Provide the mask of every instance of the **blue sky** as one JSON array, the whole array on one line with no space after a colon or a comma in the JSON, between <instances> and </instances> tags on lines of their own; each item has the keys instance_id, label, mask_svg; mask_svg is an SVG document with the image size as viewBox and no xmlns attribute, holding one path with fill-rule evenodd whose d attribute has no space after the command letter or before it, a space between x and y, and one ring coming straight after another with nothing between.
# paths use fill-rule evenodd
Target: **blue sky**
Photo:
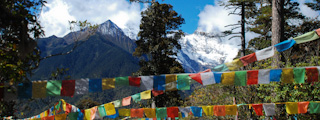
<instances>
[{"instance_id":1,"label":"blue sky","mask_svg":"<svg viewBox=\"0 0 320 120\"><path fill-rule=\"evenodd\" d=\"M198 16L201 11L203 11L204 7L207 5L214 5L214 0L166 0L162 2L162 0L160 3L165 3L170 4L173 6L173 10L177 11L178 13L182 15L182 16L185 20L185 24L182 25L182 30L187 33L191 34L197 29L198 25L199 18Z\"/></svg>"}]
</instances>

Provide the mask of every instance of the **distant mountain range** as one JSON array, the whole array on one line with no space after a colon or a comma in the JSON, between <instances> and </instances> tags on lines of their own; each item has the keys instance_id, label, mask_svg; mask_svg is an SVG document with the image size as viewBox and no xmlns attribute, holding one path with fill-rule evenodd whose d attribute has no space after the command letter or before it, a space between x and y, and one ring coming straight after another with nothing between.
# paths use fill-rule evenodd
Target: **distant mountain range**
<instances>
[{"instance_id":1,"label":"distant mountain range","mask_svg":"<svg viewBox=\"0 0 320 120\"><path fill-rule=\"evenodd\" d=\"M68 74L74 79L83 78L98 78L107 77L128 76L139 69L138 58L131 56L136 46L135 40L129 38L134 38L131 31L126 30L126 33L110 20L109 20L101 24L100 24L95 34L91 36L86 40L80 40L81 44L70 54L66 55L57 56L42 60L38 69L35 70L31 80L42 80L49 79L51 75L51 72L56 71L57 68L69 68ZM192 73L197 72L213 67L224 62L228 54L225 49L226 47L218 38L211 38L196 33L187 35L178 41L182 47L177 56L178 61L182 64L186 72ZM38 45L42 53L41 54L42 57L61 52L65 52L71 50L74 45L74 35L80 35L82 31L78 31L76 32L67 34L67 35L61 38L54 36L46 38L42 38L38 40ZM85 38L85 34L79 37Z\"/></svg>"}]
</instances>

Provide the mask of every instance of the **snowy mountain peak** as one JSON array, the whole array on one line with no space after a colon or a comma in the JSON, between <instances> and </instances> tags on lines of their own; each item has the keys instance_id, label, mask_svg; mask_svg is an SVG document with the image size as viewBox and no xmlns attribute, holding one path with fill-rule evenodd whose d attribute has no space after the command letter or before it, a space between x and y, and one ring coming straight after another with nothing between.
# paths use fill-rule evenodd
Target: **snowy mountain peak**
<instances>
[{"instance_id":1,"label":"snowy mountain peak","mask_svg":"<svg viewBox=\"0 0 320 120\"><path fill-rule=\"evenodd\" d=\"M99 24L98 32L102 33L103 34L115 35L121 33L119 34L124 34L122 30L115 24L110 20L109 20L105 22L100 25Z\"/></svg>"}]
</instances>

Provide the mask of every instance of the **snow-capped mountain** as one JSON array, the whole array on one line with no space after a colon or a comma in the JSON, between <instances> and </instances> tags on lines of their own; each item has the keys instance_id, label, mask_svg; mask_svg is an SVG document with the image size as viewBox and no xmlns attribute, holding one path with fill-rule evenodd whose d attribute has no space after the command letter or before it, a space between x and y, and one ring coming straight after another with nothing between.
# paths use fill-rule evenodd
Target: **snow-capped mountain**
<instances>
[{"instance_id":1,"label":"snow-capped mountain","mask_svg":"<svg viewBox=\"0 0 320 120\"><path fill-rule=\"evenodd\" d=\"M203 70L212 68L227 61L229 61L236 56L237 52L238 49L233 47L232 46L228 44L223 42L224 41L220 38L211 38L197 33L193 33L185 36L181 39L180 38L179 42L181 46L181 50L179 52L177 57L179 61L183 64L184 69L189 72L198 72L203 71Z\"/></svg>"}]
</instances>

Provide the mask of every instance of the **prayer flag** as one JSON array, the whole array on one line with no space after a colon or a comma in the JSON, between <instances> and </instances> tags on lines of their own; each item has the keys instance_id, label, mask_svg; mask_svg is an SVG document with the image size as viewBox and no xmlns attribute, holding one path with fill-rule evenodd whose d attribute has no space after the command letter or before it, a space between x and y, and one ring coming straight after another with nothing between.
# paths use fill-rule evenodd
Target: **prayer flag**
<instances>
[{"instance_id":1,"label":"prayer flag","mask_svg":"<svg viewBox=\"0 0 320 120\"><path fill-rule=\"evenodd\" d=\"M93 93L94 92L101 92L102 90L102 80L100 79L89 79L89 92Z\"/></svg>"},{"instance_id":2,"label":"prayer flag","mask_svg":"<svg viewBox=\"0 0 320 120\"><path fill-rule=\"evenodd\" d=\"M283 41L273 46L277 47L276 48L278 52L282 52L292 47L296 42L297 41L290 39L292 40L289 40Z\"/></svg>"},{"instance_id":3,"label":"prayer flag","mask_svg":"<svg viewBox=\"0 0 320 120\"><path fill-rule=\"evenodd\" d=\"M136 93L138 94L135 94L131 96L134 102L138 102L142 100L141 99L140 93Z\"/></svg>"},{"instance_id":4,"label":"prayer flag","mask_svg":"<svg viewBox=\"0 0 320 120\"><path fill-rule=\"evenodd\" d=\"M235 85L240 86L245 86L247 83L247 78L246 80L247 75L247 71L236 71L235 74L235 82L234 80L235 84Z\"/></svg>"},{"instance_id":5,"label":"prayer flag","mask_svg":"<svg viewBox=\"0 0 320 120\"><path fill-rule=\"evenodd\" d=\"M181 112L182 116L184 117L188 117L189 113L191 112L190 107L178 107L180 112Z\"/></svg>"},{"instance_id":6,"label":"prayer flag","mask_svg":"<svg viewBox=\"0 0 320 120\"><path fill-rule=\"evenodd\" d=\"M154 90L165 90L164 86L165 84L165 78L166 80L165 75L160 75L158 76L154 76Z\"/></svg>"},{"instance_id":7,"label":"prayer flag","mask_svg":"<svg viewBox=\"0 0 320 120\"><path fill-rule=\"evenodd\" d=\"M313 82L317 82L318 80L318 75L319 77L318 71L319 70L315 67L311 68L305 68L306 70L307 78L307 82L310 82L308 83Z\"/></svg>"},{"instance_id":8,"label":"prayer flag","mask_svg":"<svg viewBox=\"0 0 320 120\"><path fill-rule=\"evenodd\" d=\"M128 76L124 76L126 77L116 77L115 80L115 85L118 86L129 86L129 81Z\"/></svg>"},{"instance_id":9,"label":"prayer flag","mask_svg":"<svg viewBox=\"0 0 320 120\"><path fill-rule=\"evenodd\" d=\"M214 72L214 76L216 84L217 83L221 83L222 73L218 73Z\"/></svg>"},{"instance_id":10,"label":"prayer flag","mask_svg":"<svg viewBox=\"0 0 320 120\"><path fill-rule=\"evenodd\" d=\"M109 118L114 119L118 117L119 117L119 113L118 110L115 110L115 114L111 115L107 115L106 118Z\"/></svg>"},{"instance_id":11,"label":"prayer flag","mask_svg":"<svg viewBox=\"0 0 320 120\"><path fill-rule=\"evenodd\" d=\"M104 105L99 105L101 106L98 106L99 115L102 117L107 116L106 111Z\"/></svg>"},{"instance_id":12,"label":"prayer flag","mask_svg":"<svg viewBox=\"0 0 320 120\"><path fill-rule=\"evenodd\" d=\"M130 111L132 110L129 109L121 109L117 110L119 111L119 116L130 116L131 115Z\"/></svg>"},{"instance_id":13,"label":"prayer flag","mask_svg":"<svg viewBox=\"0 0 320 120\"><path fill-rule=\"evenodd\" d=\"M265 110L265 115L267 116L271 116L275 115L275 104L273 103L264 103L263 106L264 112Z\"/></svg>"},{"instance_id":14,"label":"prayer flag","mask_svg":"<svg viewBox=\"0 0 320 120\"><path fill-rule=\"evenodd\" d=\"M251 85L258 84L258 77L259 71L257 70L249 70L251 71L247 71L247 85Z\"/></svg>"},{"instance_id":15,"label":"prayer flag","mask_svg":"<svg viewBox=\"0 0 320 120\"><path fill-rule=\"evenodd\" d=\"M103 78L102 81L102 89L104 90L111 89L115 88L115 78Z\"/></svg>"},{"instance_id":16,"label":"prayer flag","mask_svg":"<svg viewBox=\"0 0 320 120\"><path fill-rule=\"evenodd\" d=\"M48 116L46 117L40 119L42 120L54 120L55 118L55 116ZM71 120L72 120L72 119L71 118Z\"/></svg>"},{"instance_id":17,"label":"prayer flag","mask_svg":"<svg viewBox=\"0 0 320 120\"><path fill-rule=\"evenodd\" d=\"M252 106L254 110L258 116L262 116L264 114L262 113L263 105L261 104L252 104Z\"/></svg>"},{"instance_id":18,"label":"prayer flag","mask_svg":"<svg viewBox=\"0 0 320 120\"><path fill-rule=\"evenodd\" d=\"M58 80L49 80L51 81L47 81L46 90L47 96L60 96L61 91L61 87L62 81Z\"/></svg>"},{"instance_id":19,"label":"prayer flag","mask_svg":"<svg viewBox=\"0 0 320 120\"><path fill-rule=\"evenodd\" d=\"M282 68L281 81L284 83L293 83L294 79L293 77L294 77L293 73L293 69L291 68L284 68L283 70Z\"/></svg>"},{"instance_id":20,"label":"prayer flag","mask_svg":"<svg viewBox=\"0 0 320 120\"><path fill-rule=\"evenodd\" d=\"M202 117L202 108L200 107L192 106L190 107L192 112L195 117Z\"/></svg>"},{"instance_id":21,"label":"prayer flag","mask_svg":"<svg viewBox=\"0 0 320 120\"><path fill-rule=\"evenodd\" d=\"M189 74L190 77L194 80L201 84L204 84L202 82L200 73L197 73L193 74Z\"/></svg>"},{"instance_id":22,"label":"prayer flag","mask_svg":"<svg viewBox=\"0 0 320 120\"><path fill-rule=\"evenodd\" d=\"M189 75L184 74L182 75L177 75L177 89L180 90L190 90L190 81L191 77L190 79Z\"/></svg>"},{"instance_id":23,"label":"prayer flag","mask_svg":"<svg viewBox=\"0 0 320 120\"><path fill-rule=\"evenodd\" d=\"M270 82L270 69L262 69L264 70L259 70L258 75L258 84L269 84Z\"/></svg>"},{"instance_id":24,"label":"prayer flag","mask_svg":"<svg viewBox=\"0 0 320 120\"><path fill-rule=\"evenodd\" d=\"M275 52L274 50L275 50L274 46L271 46L257 51L255 52L256 54L257 61L258 61L269 58L273 56Z\"/></svg>"},{"instance_id":25,"label":"prayer flag","mask_svg":"<svg viewBox=\"0 0 320 120\"><path fill-rule=\"evenodd\" d=\"M256 54L257 53L251 53L251 54L241 57L240 59L244 66L245 66L256 61L257 61Z\"/></svg>"},{"instance_id":26,"label":"prayer flag","mask_svg":"<svg viewBox=\"0 0 320 120\"><path fill-rule=\"evenodd\" d=\"M141 82L140 89L145 90L152 90L153 88L154 81L153 80L153 76L140 76L141 80Z\"/></svg>"},{"instance_id":27,"label":"prayer flag","mask_svg":"<svg viewBox=\"0 0 320 120\"><path fill-rule=\"evenodd\" d=\"M143 108L138 108L140 109L131 109L130 114L131 112L131 118L137 117L138 118L143 118Z\"/></svg>"},{"instance_id":28,"label":"prayer flag","mask_svg":"<svg viewBox=\"0 0 320 120\"><path fill-rule=\"evenodd\" d=\"M60 115L55 115L54 119L57 120L66 120L68 114L58 114Z\"/></svg>"},{"instance_id":29,"label":"prayer flag","mask_svg":"<svg viewBox=\"0 0 320 120\"><path fill-rule=\"evenodd\" d=\"M28 99L32 97L32 83L30 82L25 82L27 83L22 83L18 85L18 97L22 99Z\"/></svg>"},{"instance_id":30,"label":"prayer flag","mask_svg":"<svg viewBox=\"0 0 320 120\"><path fill-rule=\"evenodd\" d=\"M320 113L320 103L316 102L310 102L309 105L309 112L312 114L316 113Z\"/></svg>"},{"instance_id":31,"label":"prayer flag","mask_svg":"<svg viewBox=\"0 0 320 120\"><path fill-rule=\"evenodd\" d=\"M129 80L129 85L132 86L140 87L141 82L141 78L139 77L133 77L129 76L128 78Z\"/></svg>"},{"instance_id":32,"label":"prayer flag","mask_svg":"<svg viewBox=\"0 0 320 120\"><path fill-rule=\"evenodd\" d=\"M224 64L228 67L228 69L233 71L234 70L235 70L243 66L244 66L242 62L241 63L240 59L236 59L231 62L227 63Z\"/></svg>"},{"instance_id":33,"label":"prayer flag","mask_svg":"<svg viewBox=\"0 0 320 120\"><path fill-rule=\"evenodd\" d=\"M235 72L225 72L227 73L222 73L222 81L221 81L223 85L234 85Z\"/></svg>"},{"instance_id":34,"label":"prayer flag","mask_svg":"<svg viewBox=\"0 0 320 120\"><path fill-rule=\"evenodd\" d=\"M79 79L75 81L75 95L79 95L88 93L89 91L89 79Z\"/></svg>"},{"instance_id":35,"label":"prayer flag","mask_svg":"<svg viewBox=\"0 0 320 120\"><path fill-rule=\"evenodd\" d=\"M132 97L130 95L129 97L123 98L122 101L122 106L127 106L131 104L131 99Z\"/></svg>"},{"instance_id":36,"label":"prayer flag","mask_svg":"<svg viewBox=\"0 0 320 120\"><path fill-rule=\"evenodd\" d=\"M156 118L156 110L153 108L143 108L144 110L144 112L147 118Z\"/></svg>"},{"instance_id":37,"label":"prayer flag","mask_svg":"<svg viewBox=\"0 0 320 120\"><path fill-rule=\"evenodd\" d=\"M215 84L215 81L213 72L206 72L204 73L200 73L202 82L204 86L208 85Z\"/></svg>"},{"instance_id":38,"label":"prayer flag","mask_svg":"<svg viewBox=\"0 0 320 120\"><path fill-rule=\"evenodd\" d=\"M61 96L71 96L71 98L74 94L75 90L75 80L62 80L61 92Z\"/></svg>"},{"instance_id":39,"label":"prayer flag","mask_svg":"<svg viewBox=\"0 0 320 120\"><path fill-rule=\"evenodd\" d=\"M286 102L286 110L288 114L298 114L298 103L296 102Z\"/></svg>"},{"instance_id":40,"label":"prayer flag","mask_svg":"<svg viewBox=\"0 0 320 120\"><path fill-rule=\"evenodd\" d=\"M177 82L177 75L166 75L166 81L165 79L166 84L165 87L166 91L176 91L177 89L177 85L176 80Z\"/></svg>"},{"instance_id":41,"label":"prayer flag","mask_svg":"<svg viewBox=\"0 0 320 120\"><path fill-rule=\"evenodd\" d=\"M87 109L83 111L85 112L84 113L85 117L83 117L87 120L92 120L91 117L91 109Z\"/></svg>"},{"instance_id":42,"label":"prayer flag","mask_svg":"<svg viewBox=\"0 0 320 120\"><path fill-rule=\"evenodd\" d=\"M116 114L115 105L112 103L106 103L108 104L104 104L104 108L105 106L106 113L108 116Z\"/></svg>"},{"instance_id":43,"label":"prayer flag","mask_svg":"<svg viewBox=\"0 0 320 120\"><path fill-rule=\"evenodd\" d=\"M298 113L300 114L307 113L309 102L298 102Z\"/></svg>"},{"instance_id":44,"label":"prayer flag","mask_svg":"<svg viewBox=\"0 0 320 120\"><path fill-rule=\"evenodd\" d=\"M273 69L271 70L270 71L270 82L280 82L281 75L282 73L282 69Z\"/></svg>"},{"instance_id":45,"label":"prayer flag","mask_svg":"<svg viewBox=\"0 0 320 120\"><path fill-rule=\"evenodd\" d=\"M179 111L179 108L177 107L167 107L167 117L169 118L176 119L174 118L179 117L179 113L178 115Z\"/></svg>"},{"instance_id":46,"label":"prayer flag","mask_svg":"<svg viewBox=\"0 0 320 120\"><path fill-rule=\"evenodd\" d=\"M226 115L236 115L237 113L237 105L225 105L225 111Z\"/></svg>"},{"instance_id":47,"label":"prayer flag","mask_svg":"<svg viewBox=\"0 0 320 120\"><path fill-rule=\"evenodd\" d=\"M32 84L32 97L35 98L45 98L46 96L46 91L47 81L33 81Z\"/></svg>"},{"instance_id":48,"label":"prayer flag","mask_svg":"<svg viewBox=\"0 0 320 120\"><path fill-rule=\"evenodd\" d=\"M146 90L148 91L144 91L140 93L141 99L151 99L151 90Z\"/></svg>"},{"instance_id":49,"label":"prayer flag","mask_svg":"<svg viewBox=\"0 0 320 120\"><path fill-rule=\"evenodd\" d=\"M78 120L78 114L80 113L76 112L72 112L74 113L68 113L68 116L67 116L69 120ZM52 118L52 120L53 120L53 119Z\"/></svg>"},{"instance_id":50,"label":"prayer flag","mask_svg":"<svg viewBox=\"0 0 320 120\"><path fill-rule=\"evenodd\" d=\"M66 104L66 108L65 112L67 113L71 113L72 111L72 105L71 105L67 103Z\"/></svg>"},{"instance_id":51,"label":"prayer flag","mask_svg":"<svg viewBox=\"0 0 320 120\"><path fill-rule=\"evenodd\" d=\"M320 37L320 28L315 30L317 35Z\"/></svg>"},{"instance_id":52,"label":"prayer flag","mask_svg":"<svg viewBox=\"0 0 320 120\"><path fill-rule=\"evenodd\" d=\"M166 118L167 116L167 108L165 107L161 108L156 108L156 118Z\"/></svg>"},{"instance_id":53,"label":"prayer flag","mask_svg":"<svg viewBox=\"0 0 320 120\"><path fill-rule=\"evenodd\" d=\"M221 64L217 66L212 69L212 71L219 72L223 72L228 70L228 68L225 64Z\"/></svg>"},{"instance_id":54,"label":"prayer flag","mask_svg":"<svg viewBox=\"0 0 320 120\"><path fill-rule=\"evenodd\" d=\"M162 90L152 90L152 93L154 97L155 97L164 93Z\"/></svg>"},{"instance_id":55,"label":"prayer flag","mask_svg":"<svg viewBox=\"0 0 320 120\"><path fill-rule=\"evenodd\" d=\"M292 39L295 40L297 44L299 44L315 40L319 38L319 37L316 32L317 31L311 31L309 32L304 34L296 37Z\"/></svg>"},{"instance_id":56,"label":"prayer flag","mask_svg":"<svg viewBox=\"0 0 320 120\"><path fill-rule=\"evenodd\" d=\"M294 80L296 83L305 83L305 68L293 68Z\"/></svg>"},{"instance_id":57,"label":"prayer flag","mask_svg":"<svg viewBox=\"0 0 320 120\"><path fill-rule=\"evenodd\" d=\"M214 108L214 115L217 116L225 116L226 114L226 109L224 105L215 105Z\"/></svg>"},{"instance_id":58,"label":"prayer flag","mask_svg":"<svg viewBox=\"0 0 320 120\"><path fill-rule=\"evenodd\" d=\"M207 115L205 116L213 116L213 112L214 114L213 110L213 106L202 106L202 108L203 112Z\"/></svg>"}]
</instances>

